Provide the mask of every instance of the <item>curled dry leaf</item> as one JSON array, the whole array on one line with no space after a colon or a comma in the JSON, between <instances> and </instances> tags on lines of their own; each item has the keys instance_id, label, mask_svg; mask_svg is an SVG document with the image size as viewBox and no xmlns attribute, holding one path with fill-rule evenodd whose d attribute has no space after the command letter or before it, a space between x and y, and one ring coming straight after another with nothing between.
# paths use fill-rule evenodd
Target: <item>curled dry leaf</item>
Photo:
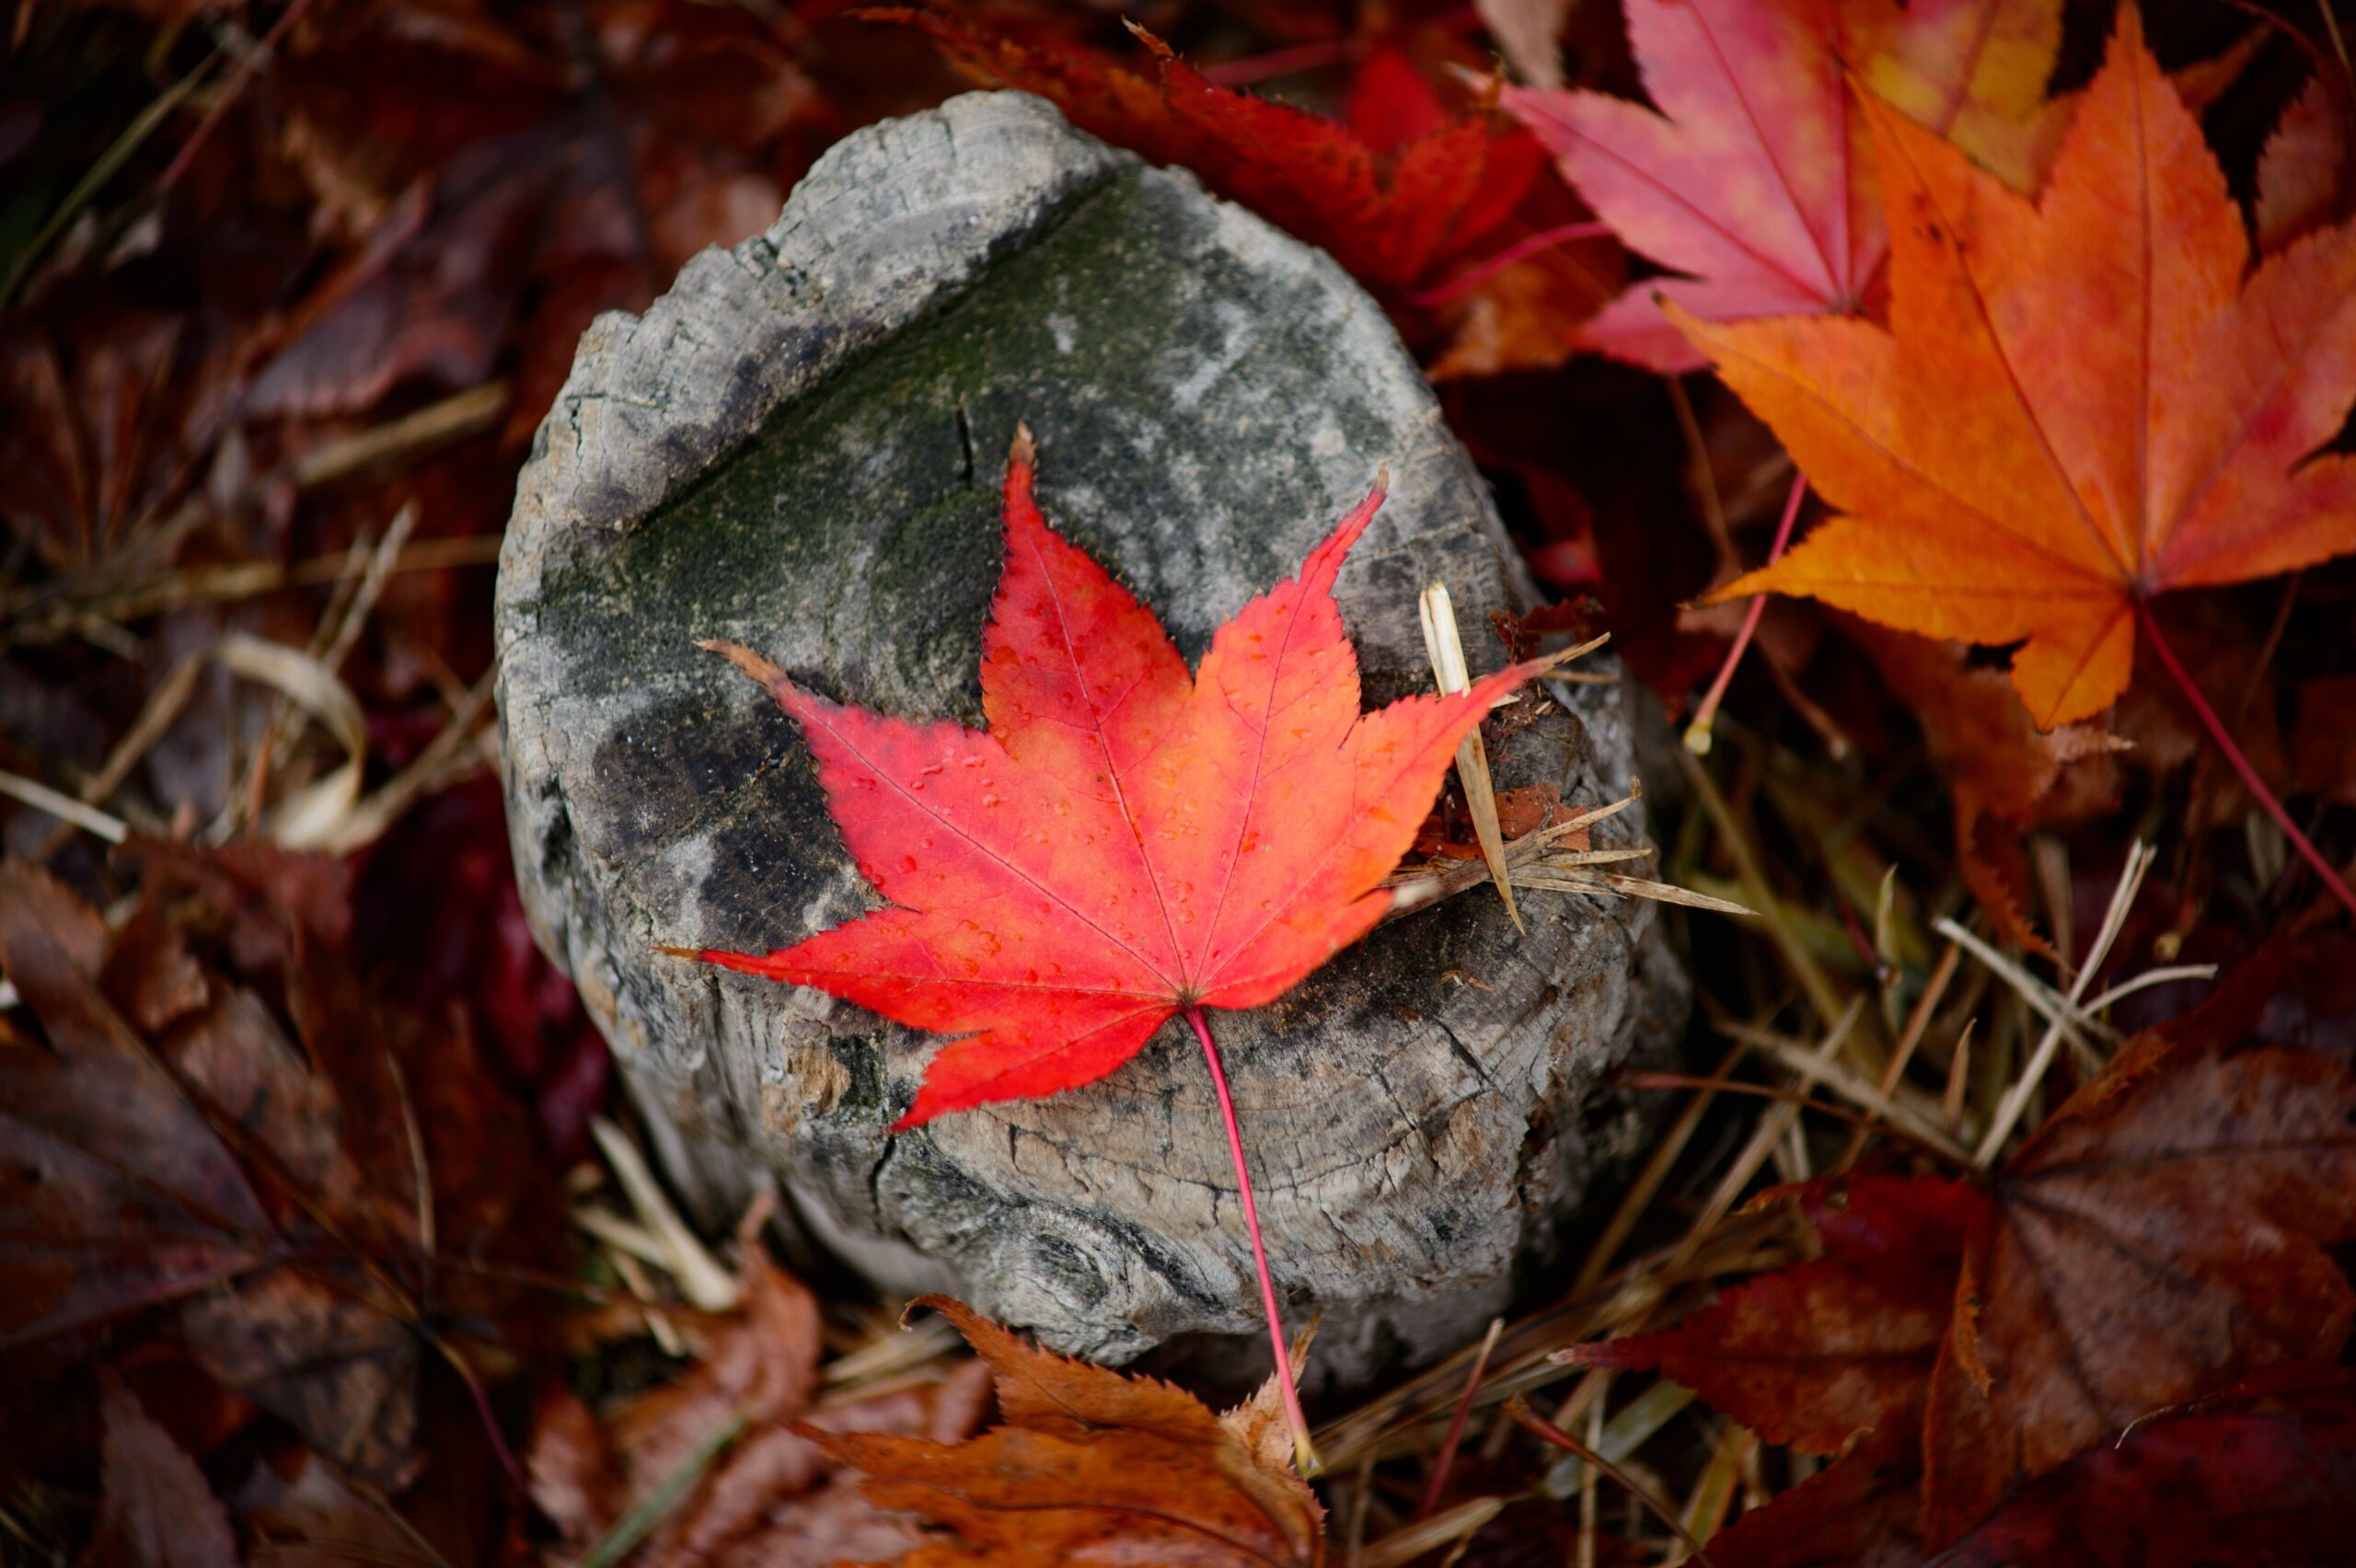
<instances>
[{"instance_id":1,"label":"curled dry leaf","mask_svg":"<svg viewBox=\"0 0 2356 1568\"><path fill-rule=\"evenodd\" d=\"M1323 1562L1322 1510L1309 1487L1287 1470L1288 1436L1266 1410L1230 1424L1182 1389L1054 1355L944 1297L918 1301L946 1315L992 1369L1002 1424L963 1444L863 1435L809 1434L829 1455L867 1474L866 1494L879 1505L919 1513L937 1528L901 1562L903 1568L943 1568L985 1562L998 1568L1044 1568L1079 1561L1149 1562L1172 1568L1305 1568Z\"/></svg>"},{"instance_id":2,"label":"curled dry leaf","mask_svg":"<svg viewBox=\"0 0 2356 1568\"><path fill-rule=\"evenodd\" d=\"M2034 204L1906 117L1867 103L1889 200L1894 327L1800 318L1722 325L1667 307L1843 515L1820 525L1781 560L1719 590L1721 599L1770 592L1807 594L1911 632L1983 644L2020 641L2011 676L2038 725L2051 728L2101 712L2129 684L2140 605L2163 591L2249 581L2356 550L2356 460L2311 455L2340 428L2356 382L2356 229L2327 230L2250 271L2244 223L2195 120L2146 50L2131 5L2058 156L2050 187Z\"/></svg>"},{"instance_id":3,"label":"curled dry leaf","mask_svg":"<svg viewBox=\"0 0 2356 1568\"><path fill-rule=\"evenodd\" d=\"M1710 1552L1722 1568L2155 1568L2230 1562L2321 1568L2343 1563L2356 1519L2356 1374L2324 1364L2285 1362L2205 1400L2162 1411L2012 1494L1998 1511L1942 1551L1925 1546L1919 1522L1919 1454L1905 1445L1873 1440L1712 1539Z\"/></svg>"},{"instance_id":4,"label":"curled dry leaf","mask_svg":"<svg viewBox=\"0 0 2356 1568\"><path fill-rule=\"evenodd\" d=\"M909 1520L868 1501L819 1447L814 1432L884 1434L952 1442L974 1431L987 1408L987 1378L976 1363L870 1393L820 1394L822 1342L816 1300L807 1287L770 1262L753 1222L743 1230L745 1262L740 1309L723 1318L681 1317L701 1357L676 1379L622 1400L603 1417L560 1388L542 1398L525 1465L534 1500L575 1547L586 1546L665 1486L686 1481L685 1490L648 1539L645 1561L665 1563L858 1561L895 1556L918 1543ZM734 1434L716 1455L711 1445Z\"/></svg>"},{"instance_id":5,"label":"curled dry leaf","mask_svg":"<svg viewBox=\"0 0 2356 1568\"><path fill-rule=\"evenodd\" d=\"M546 1190L515 1110L480 1073L463 1035L406 1025L364 993L332 943L344 923L340 881L306 858L147 847L144 907L112 935L70 891L15 862L0 871L0 961L47 1041L0 1055L0 1204L12 1218L0 1241L0 1353L30 1376L61 1347L144 1310L173 1307L189 1354L215 1378L287 1422L321 1453L368 1482L392 1489L415 1473L421 1344L448 1322L479 1340L517 1305L514 1286L449 1258L502 1259L512 1225ZM263 883L283 897L326 897L318 917L266 902ZM192 923L202 920L225 952L199 955ZM271 977L270 994L240 982Z\"/></svg>"},{"instance_id":6,"label":"curled dry leaf","mask_svg":"<svg viewBox=\"0 0 2356 1568\"><path fill-rule=\"evenodd\" d=\"M1992 1518L1933 1560L1928 1568L1994 1568L2030 1562L2044 1568L2155 1568L2159 1565L2236 1562L2322 1567L2347 1562L2356 1531L2356 1372L2326 1365L2287 1363L2208 1400L2140 1422L2115 1442L2089 1450L2052 1475L2023 1488Z\"/></svg>"}]
</instances>

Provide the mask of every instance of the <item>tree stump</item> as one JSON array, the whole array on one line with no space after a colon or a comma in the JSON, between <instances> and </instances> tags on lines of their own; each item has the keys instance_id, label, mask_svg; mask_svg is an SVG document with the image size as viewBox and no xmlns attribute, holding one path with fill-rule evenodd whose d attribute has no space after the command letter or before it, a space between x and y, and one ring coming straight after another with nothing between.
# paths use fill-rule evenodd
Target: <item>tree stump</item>
<instances>
[{"instance_id":1,"label":"tree stump","mask_svg":"<svg viewBox=\"0 0 2356 1568\"><path fill-rule=\"evenodd\" d=\"M1479 668L1501 662L1486 617L1534 596L1477 476L1380 310L1332 261L1195 186L1072 131L1046 103L1017 94L977 94L853 134L821 159L765 236L696 258L642 318L609 314L592 327L523 474L498 581L499 691L515 866L540 944L582 988L676 1179L718 1206L772 1176L808 1230L888 1286L948 1288L1065 1351L1117 1362L1176 1334L1255 1332L1259 1310L1225 1142L1200 1054L1180 1021L1107 1080L1045 1101L999 1104L887 1137L937 1043L826 997L660 956L656 943L766 951L854 917L875 902L840 845L799 734L772 701L694 640L723 636L762 650L816 691L901 715L980 721L976 655L999 568L998 481L1017 421L1037 432L1045 513L1159 613L1191 663L1247 598L1290 573L1388 461L1392 493L1339 582L1371 704L1430 687L1415 600L1426 582L1449 583ZM1650 905L1527 893L1522 937L1485 888L1385 926L1270 1008L1214 1015L1242 1118L1274 1272L1294 1321L1324 1313L1318 1366L1329 1378L1439 1352L1476 1331L1638 1130L1623 1103L1595 1104L1600 1077L1673 1037L1686 992ZM1626 792L1631 741L1620 687L1580 686L1574 704L1496 746L1500 787L1542 780L1589 804ZM1598 831L1610 843L1643 833L1634 811Z\"/></svg>"}]
</instances>

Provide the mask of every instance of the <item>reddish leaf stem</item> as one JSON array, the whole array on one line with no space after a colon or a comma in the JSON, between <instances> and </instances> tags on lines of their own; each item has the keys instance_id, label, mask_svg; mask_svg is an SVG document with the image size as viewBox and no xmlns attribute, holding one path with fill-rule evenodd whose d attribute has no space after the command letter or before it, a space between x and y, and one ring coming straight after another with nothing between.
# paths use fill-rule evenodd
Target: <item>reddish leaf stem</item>
<instances>
[{"instance_id":1,"label":"reddish leaf stem","mask_svg":"<svg viewBox=\"0 0 2356 1568\"><path fill-rule=\"evenodd\" d=\"M1711 1557L1667 1505L1619 1467L1586 1444L1580 1442L1533 1412L1519 1393L1508 1400L1504 1411L1509 1417L1542 1441L1578 1458L1595 1470L1609 1477L1622 1485L1678 1537L1693 1560L1708 1568L1714 1568Z\"/></svg>"},{"instance_id":2,"label":"reddish leaf stem","mask_svg":"<svg viewBox=\"0 0 2356 1568\"><path fill-rule=\"evenodd\" d=\"M1265 1253L1238 1121L1220 1058L1200 1006L1190 1006L1185 1014L1201 1044L1220 1110L1241 1194L1242 1205L1255 1266L1288 1422L1293 1435L1296 1467L1305 1479L1316 1475L1322 1468L1313 1449L1281 1327L1279 1309Z\"/></svg>"},{"instance_id":3,"label":"reddish leaf stem","mask_svg":"<svg viewBox=\"0 0 2356 1568\"><path fill-rule=\"evenodd\" d=\"M1715 714L1761 618L1767 594L1754 595L1727 655L1685 732L1684 745L1696 755L1708 755ZM1785 551L1808 484L1804 473L1796 473L1766 562L1772 565Z\"/></svg>"},{"instance_id":4,"label":"reddish leaf stem","mask_svg":"<svg viewBox=\"0 0 2356 1568\"><path fill-rule=\"evenodd\" d=\"M2163 631L2146 599L2137 594L2132 600L2144 634L2161 663L2191 706L2208 733L2245 785L2327 888L2350 913L2356 913L2356 894L2294 822L2278 798L2263 781L2178 658Z\"/></svg>"},{"instance_id":5,"label":"reddish leaf stem","mask_svg":"<svg viewBox=\"0 0 2356 1568\"><path fill-rule=\"evenodd\" d=\"M1461 1445L1472 1405L1490 1358L1504 1326L1504 1319L1492 1319L1460 1396L1447 1435L1415 1516L1417 1522L1429 1518L1437 1510Z\"/></svg>"},{"instance_id":6,"label":"reddish leaf stem","mask_svg":"<svg viewBox=\"0 0 2356 1568\"><path fill-rule=\"evenodd\" d=\"M1530 236L1474 265L1462 273L1430 289L1410 293L1403 296L1407 304L1422 308L1437 306L1457 297L1529 257L1575 241L1609 236L1615 232L1606 224L1592 220L1555 226Z\"/></svg>"}]
</instances>

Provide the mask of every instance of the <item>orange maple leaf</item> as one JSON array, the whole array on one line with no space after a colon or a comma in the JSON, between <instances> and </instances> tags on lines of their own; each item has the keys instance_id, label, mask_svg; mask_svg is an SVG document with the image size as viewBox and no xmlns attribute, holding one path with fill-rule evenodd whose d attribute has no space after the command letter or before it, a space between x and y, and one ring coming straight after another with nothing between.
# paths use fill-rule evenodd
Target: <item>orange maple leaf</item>
<instances>
[{"instance_id":1,"label":"orange maple leaf","mask_svg":"<svg viewBox=\"0 0 2356 1568\"><path fill-rule=\"evenodd\" d=\"M2356 464L2312 455L2338 431L2356 390L2356 229L2316 234L2251 271L2243 222L2197 124L2146 50L2131 6L2059 155L2048 190L2033 204L1900 115L1868 103L1888 195L1893 259L1891 330L1855 321L1790 318L1724 326L1666 307L1722 375L1776 432L1813 484L1843 511L1779 561L1720 589L1719 599L1773 591L1810 595L1903 629L1978 643L2020 642L2011 678L2041 728L2099 713L2130 682L2137 620L2154 594L2276 574L2356 548Z\"/></svg>"}]
</instances>

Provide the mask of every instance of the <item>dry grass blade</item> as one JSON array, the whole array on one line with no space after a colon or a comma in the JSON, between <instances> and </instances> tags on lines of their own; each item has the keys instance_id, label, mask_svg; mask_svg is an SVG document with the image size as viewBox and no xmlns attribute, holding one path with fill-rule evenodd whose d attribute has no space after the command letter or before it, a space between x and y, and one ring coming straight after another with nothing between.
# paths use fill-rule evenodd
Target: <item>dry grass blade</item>
<instances>
[{"instance_id":1,"label":"dry grass blade","mask_svg":"<svg viewBox=\"0 0 2356 1568\"><path fill-rule=\"evenodd\" d=\"M1720 898L1656 881L1605 873L1600 878L1612 892L1717 913L1758 918L1760 912L1738 902Z\"/></svg>"},{"instance_id":2,"label":"dry grass blade","mask_svg":"<svg viewBox=\"0 0 2356 1568\"><path fill-rule=\"evenodd\" d=\"M1716 828L1721 845L1734 863L1745 894L1756 906L1763 926L1779 955L1820 1020L1829 1023L1843 1012L1844 999L1785 917L1759 864L1750 840L1710 773L1691 752L1680 746L1672 751L1694 794Z\"/></svg>"},{"instance_id":3,"label":"dry grass blade","mask_svg":"<svg viewBox=\"0 0 2356 1568\"><path fill-rule=\"evenodd\" d=\"M305 455L294 466L292 478L297 490L313 489L372 466L411 455L491 427L505 410L509 396L506 382L497 380L454 395L382 424L321 446Z\"/></svg>"},{"instance_id":4,"label":"dry grass blade","mask_svg":"<svg viewBox=\"0 0 2356 1568\"><path fill-rule=\"evenodd\" d=\"M99 806L113 795L179 717L196 690L197 679L209 662L209 655L184 658L152 692L132 725L117 742L98 769L76 790L77 798L87 806ZM40 842L30 858L40 862L54 855L76 824L61 821L59 826Z\"/></svg>"},{"instance_id":5,"label":"dry grass blade","mask_svg":"<svg viewBox=\"0 0 2356 1568\"><path fill-rule=\"evenodd\" d=\"M1983 1168L1992 1163L2027 1108L2069 1031L2065 1019L2085 1017L2079 1009L2080 999L2096 974L2100 971L2121 930L2146 873L2156 858L2156 849L2139 842L2132 845L2096 937L2062 1002L2068 1012L2049 1013L2049 1026L2018 1079L2009 1088L1974 1154L1975 1162Z\"/></svg>"},{"instance_id":6,"label":"dry grass blade","mask_svg":"<svg viewBox=\"0 0 2356 1568\"><path fill-rule=\"evenodd\" d=\"M121 568L0 594L8 622L0 631L0 646L42 643L84 633L91 625L135 620L188 604L233 602L286 589L327 584L361 575L368 567L344 550L288 565L275 560L241 561L164 571L126 582ZM400 554L390 569L397 573L493 565L502 541L496 536L465 536L412 542Z\"/></svg>"},{"instance_id":7,"label":"dry grass blade","mask_svg":"<svg viewBox=\"0 0 2356 1568\"><path fill-rule=\"evenodd\" d=\"M1431 1516L1442 1494L1483 1376L1506 1321L1501 1318L1492 1319L1479 1349L1421 1501L1416 1516L1418 1521Z\"/></svg>"},{"instance_id":8,"label":"dry grass blade","mask_svg":"<svg viewBox=\"0 0 2356 1568\"><path fill-rule=\"evenodd\" d=\"M1720 1032L1760 1050L1808 1082L1824 1085L1863 1110L1903 1130L1912 1139L1961 1164L1971 1163L1972 1152L1955 1141L1935 1121L1879 1089L1837 1060L1829 1060L1779 1035L1740 1024L1720 1024Z\"/></svg>"},{"instance_id":9,"label":"dry grass blade","mask_svg":"<svg viewBox=\"0 0 2356 1568\"><path fill-rule=\"evenodd\" d=\"M326 777L283 798L259 824L265 836L289 848L314 848L326 843L360 797L367 751L365 718L356 698L328 665L291 647L240 632L230 632L218 644L218 656L232 673L279 690L329 730L345 753L344 762ZM225 838L231 820L226 815L215 826L214 840Z\"/></svg>"},{"instance_id":10,"label":"dry grass blade","mask_svg":"<svg viewBox=\"0 0 2356 1568\"><path fill-rule=\"evenodd\" d=\"M121 844L129 836L129 826L121 820L37 781L13 773L0 771L0 793L90 833L110 844Z\"/></svg>"},{"instance_id":11,"label":"dry grass blade","mask_svg":"<svg viewBox=\"0 0 2356 1568\"><path fill-rule=\"evenodd\" d=\"M1787 1101L1773 1106L1764 1114L1747 1145L1723 1174L1717 1185L1702 1208L1678 1256L1682 1260L1714 1232L1775 1147L1797 1119L1799 1105ZM1845 1007L1810 1055L1820 1065L1837 1056L1865 1011L1865 997L1856 996Z\"/></svg>"},{"instance_id":12,"label":"dry grass blade","mask_svg":"<svg viewBox=\"0 0 2356 1568\"><path fill-rule=\"evenodd\" d=\"M1401 1568L1425 1554L1471 1536L1498 1516L1506 1506L1505 1498L1486 1497L1468 1502L1438 1516L1409 1526L1367 1546L1357 1559L1362 1568Z\"/></svg>"},{"instance_id":13,"label":"dry grass blade","mask_svg":"<svg viewBox=\"0 0 2356 1568\"><path fill-rule=\"evenodd\" d=\"M461 700L445 726L406 767L354 806L318 846L333 853L348 853L377 839L417 801L495 763L491 755L469 747L468 743L487 733L482 725L491 714L491 700L495 671L487 671Z\"/></svg>"},{"instance_id":14,"label":"dry grass blade","mask_svg":"<svg viewBox=\"0 0 2356 1568\"><path fill-rule=\"evenodd\" d=\"M2069 1032L2106 1039L2115 1038L2114 1032L2067 999L2063 995L2036 978L2013 959L1948 917L1941 916L1933 921L1933 929L1962 947L2001 979L2033 1010Z\"/></svg>"},{"instance_id":15,"label":"dry grass blade","mask_svg":"<svg viewBox=\"0 0 2356 1568\"><path fill-rule=\"evenodd\" d=\"M1525 930L1515 902L1484 743L1477 726L1458 745L1455 763L1477 838L1494 883L1518 933ZM1424 590L1418 601L1422 632L1438 690L1444 695L1464 694L1472 687L1449 594L1444 583L1433 583Z\"/></svg>"},{"instance_id":16,"label":"dry grass blade","mask_svg":"<svg viewBox=\"0 0 2356 1568\"><path fill-rule=\"evenodd\" d=\"M1572 1376L1574 1370L1549 1359L1554 1349L1603 1337L1642 1322L1667 1293L1686 1284L1775 1265L1788 1256L1789 1217L1778 1211L1726 1217L1705 1235L1650 1252L1614 1273L1606 1282L1508 1324L1491 1360L1494 1368L1475 1395L1474 1409L1493 1408L1513 1394L1525 1394ZM1475 1352L1469 1347L1388 1389L1319 1433L1320 1448L1335 1470L1429 1449L1438 1441Z\"/></svg>"},{"instance_id":17,"label":"dry grass blade","mask_svg":"<svg viewBox=\"0 0 2356 1568\"><path fill-rule=\"evenodd\" d=\"M1698 1398L1692 1390L1666 1380L1657 1381L1590 1431L1589 1446L1608 1459L1617 1463L1629 1458ZM1613 1377L1608 1368L1592 1368L1581 1386L1589 1397L1568 1400L1553 1423L1565 1428L1584 1413L1591 1419L1602 1415L1603 1394ZM1542 1479L1541 1491L1560 1500L1582 1490L1593 1471L1579 1458L1565 1455Z\"/></svg>"},{"instance_id":18,"label":"dry grass blade","mask_svg":"<svg viewBox=\"0 0 2356 1568\"><path fill-rule=\"evenodd\" d=\"M664 1255L660 1263L670 1271L683 1296L694 1306L705 1311L724 1311L735 1306L740 1294L737 1281L722 1269L671 1205L639 1149L619 1127L601 1116L591 1120L591 1133L648 1232L656 1238Z\"/></svg>"},{"instance_id":19,"label":"dry grass blade","mask_svg":"<svg viewBox=\"0 0 2356 1568\"><path fill-rule=\"evenodd\" d=\"M1586 869L1647 858L1654 852L1646 847L1562 851L1552 847L1571 835L1621 813L1643 797L1640 785L1634 780L1628 796L1507 842L1501 855L1511 883L1527 889L1607 897L1635 896L1724 914L1755 917L1759 912L1740 904L1656 881ZM1385 883L1394 890L1390 919L1462 892L1496 876L1489 865L1463 862L1394 873Z\"/></svg>"}]
</instances>

